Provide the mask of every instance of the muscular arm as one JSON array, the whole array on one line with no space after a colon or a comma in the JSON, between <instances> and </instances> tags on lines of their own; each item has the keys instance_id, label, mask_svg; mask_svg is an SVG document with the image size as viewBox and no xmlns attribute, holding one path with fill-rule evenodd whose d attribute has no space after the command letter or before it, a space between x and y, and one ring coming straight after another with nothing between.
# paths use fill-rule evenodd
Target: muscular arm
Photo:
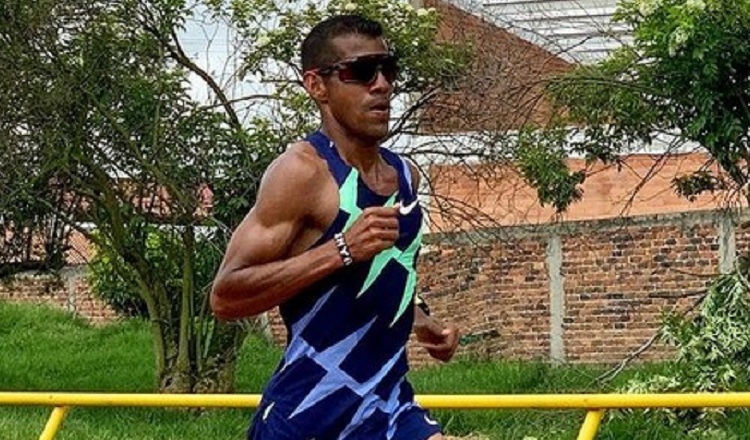
<instances>
[{"instance_id":1,"label":"muscular arm","mask_svg":"<svg viewBox=\"0 0 750 440\"><path fill-rule=\"evenodd\" d=\"M325 176L312 156L294 147L280 156L268 169L259 188L256 204L234 232L227 249L225 257L214 281L211 296L211 305L215 315L222 319L236 319L266 311L282 303L310 285L339 269L343 264L333 241L291 257L290 252L311 214L313 208L325 186Z\"/></svg>"},{"instance_id":2,"label":"muscular arm","mask_svg":"<svg viewBox=\"0 0 750 440\"><path fill-rule=\"evenodd\" d=\"M223 262L214 281L211 297L211 306L215 315L221 319L238 319L268 310L286 301L307 287L340 269L344 264L333 239L308 251L311 244L310 233L323 232L310 224L331 223L338 208L337 189L325 164L311 148L299 144L292 147L269 167L259 189L256 204L237 228L231 239ZM393 245L398 237L398 209L391 207L370 207L365 210L344 235L354 262L365 261ZM332 218L322 221L330 213Z\"/></svg>"}]
</instances>

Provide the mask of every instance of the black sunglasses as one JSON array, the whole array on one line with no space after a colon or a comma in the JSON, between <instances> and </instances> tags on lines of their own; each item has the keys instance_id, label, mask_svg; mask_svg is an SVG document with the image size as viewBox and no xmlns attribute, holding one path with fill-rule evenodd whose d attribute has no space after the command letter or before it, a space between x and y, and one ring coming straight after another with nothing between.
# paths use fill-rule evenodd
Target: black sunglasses
<instances>
[{"instance_id":1,"label":"black sunglasses","mask_svg":"<svg viewBox=\"0 0 750 440\"><path fill-rule=\"evenodd\" d=\"M329 65L309 70L309 71L323 76L327 76L337 72L340 80L346 83L354 83L370 85L376 81L378 72L382 73L386 80L392 85L397 79L399 70L397 57L392 54L375 54L373 55L366 55L339 62Z\"/></svg>"}]
</instances>

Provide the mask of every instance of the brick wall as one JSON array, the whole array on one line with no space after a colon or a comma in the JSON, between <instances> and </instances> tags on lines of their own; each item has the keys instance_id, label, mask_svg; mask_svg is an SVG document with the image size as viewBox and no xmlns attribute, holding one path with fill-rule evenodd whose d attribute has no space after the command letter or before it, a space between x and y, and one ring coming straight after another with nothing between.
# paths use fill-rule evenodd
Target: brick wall
<instances>
[{"instance_id":1,"label":"brick wall","mask_svg":"<svg viewBox=\"0 0 750 440\"><path fill-rule=\"evenodd\" d=\"M693 304L720 267L730 267L737 250L750 247L750 231L737 226L749 223L750 212L734 213L711 210L615 219L571 222L532 227L509 227L487 230L426 235L419 268L420 285L436 316L456 322L467 337L461 351L488 358L545 359L582 363L608 363L620 361L649 340L658 327L662 312L670 309L685 310ZM112 311L89 294L83 266L66 268L59 276L25 274L0 283L0 300L51 304L96 323L105 322L115 316ZM283 343L286 334L275 310L269 317L271 330L277 342ZM411 362L418 365L431 362L424 352L412 344L410 351ZM641 359L659 359L669 351L659 344L642 355Z\"/></svg>"},{"instance_id":2,"label":"brick wall","mask_svg":"<svg viewBox=\"0 0 750 440\"><path fill-rule=\"evenodd\" d=\"M3 280L0 284L0 301L7 301L50 305L63 309L92 323L97 324L105 323L115 318L115 312L101 301L93 297L85 277L85 266L69 266L56 275L42 274L20 274L10 279Z\"/></svg>"},{"instance_id":3,"label":"brick wall","mask_svg":"<svg viewBox=\"0 0 750 440\"><path fill-rule=\"evenodd\" d=\"M420 277L420 287L436 316L457 323L465 334L488 335L496 331L498 336L474 342L466 348L475 353L484 356L491 356L498 352L504 353L507 357L524 359L541 357L549 351L549 313L543 313L549 309L548 277L543 257L545 249L545 243L532 237L520 237L504 239L503 247L489 241L487 237L465 235L441 236L428 236L419 267ZM513 338L517 343L508 343Z\"/></svg>"},{"instance_id":4,"label":"brick wall","mask_svg":"<svg viewBox=\"0 0 750 440\"><path fill-rule=\"evenodd\" d=\"M621 361L644 344L656 333L663 311L688 309L705 290L707 283L722 265L730 267L735 254L734 243L741 248L750 242L750 232L734 226L750 219L750 213L733 214L723 211L700 211L674 214L564 223L535 227L509 227L493 230L426 235L419 267L420 286L436 316L454 321L462 328L466 344L459 350L486 358L536 359L581 363L612 363ZM642 360L663 358L670 350L658 343L641 355ZM432 362L424 352L412 344L409 350L412 364L420 365ZM277 312L271 314L272 332L279 343L283 343L285 333Z\"/></svg>"},{"instance_id":5,"label":"brick wall","mask_svg":"<svg viewBox=\"0 0 750 440\"><path fill-rule=\"evenodd\" d=\"M463 349L499 358L529 359L535 358L587 363L610 363L622 360L654 336L664 310L687 310L701 295L711 277L719 272L719 266L730 267L735 254L734 241L740 246L750 241L750 233L733 225L749 216L746 211L739 220L722 211L702 211L611 220L573 222L534 228L502 228L497 238L482 237L476 233L434 234L427 237L428 247L420 267L422 289L439 316L453 317L473 341ZM642 359L661 359L669 350L658 344L642 355Z\"/></svg>"},{"instance_id":6,"label":"brick wall","mask_svg":"<svg viewBox=\"0 0 750 440\"><path fill-rule=\"evenodd\" d=\"M645 219L630 225L617 226L599 230L583 230L578 234L568 234L564 237L563 264L565 307L564 327L566 360L591 362L621 360L654 335L663 311L673 309L684 310L694 303L705 290L707 281L718 272L719 261L718 226L711 215L672 216L651 222ZM664 346L644 353L644 358L654 359L664 355Z\"/></svg>"}]
</instances>

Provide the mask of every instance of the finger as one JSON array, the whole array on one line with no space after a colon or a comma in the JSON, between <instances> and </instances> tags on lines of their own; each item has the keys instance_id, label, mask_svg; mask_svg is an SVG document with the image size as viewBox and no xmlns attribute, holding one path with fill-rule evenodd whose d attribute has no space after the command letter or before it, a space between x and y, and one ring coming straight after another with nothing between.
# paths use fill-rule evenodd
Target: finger
<instances>
[{"instance_id":1,"label":"finger","mask_svg":"<svg viewBox=\"0 0 750 440\"><path fill-rule=\"evenodd\" d=\"M452 356L451 352L449 351L443 350L427 349L427 350L431 357L435 359L443 362L447 362Z\"/></svg>"},{"instance_id":2,"label":"finger","mask_svg":"<svg viewBox=\"0 0 750 440\"><path fill-rule=\"evenodd\" d=\"M397 218L374 218L370 220L370 226L385 229L398 229L399 224Z\"/></svg>"},{"instance_id":3,"label":"finger","mask_svg":"<svg viewBox=\"0 0 750 440\"><path fill-rule=\"evenodd\" d=\"M383 224L373 225L368 229L376 235L383 234L394 234L398 236L399 229L398 224L382 223Z\"/></svg>"},{"instance_id":4,"label":"finger","mask_svg":"<svg viewBox=\"0 0 750 440\"><path fill-rule=\"evenodd\" d=\"M458 346L460 341L460 337L458 332L455 332L452 338L451 344L452 350L458 349L457 348Z\"/></svg>"},{"instance_id":5,"label":"finger","mask_svg":"<svg viewBox=\"0 0 750 440\"><path fill-rule=\"evenodd\" d=\"M417 345L424 348L428 350L441 351L445 351L450 349L449 345L448 347L444 342L439 343L421 342L417 342Z\"/></svg>"},{"instance_id":6,"label":"finger","mask_svg":"<svg viewBox=\"0 0 750 440\"><path fill-rule=\"evenodd\" d=\"M459 338L457 332L445 332L445 330L442 334L446 341L447 341L447 345L453 346L458 344Z\"/></svg>"},{"instance_id":7,"label":"finger","mask_svg":"<svg viewBox=\"0 0 750 440\"><path fill-rule=\"evenodd\" d=\"M444 329L440 332L444 339L446 347L453 352L458 346L460 340L459 335L457 328L452 326Z\"/></svg>"},{"instance_id":8,"label":"finger","mask_svg":"<svg viewBox=\"0 0 750 440\"><path fill-rule=\"evenodd\" d=\"M369 214L370 216L387 217L391 217L395 218L398 217L398 206L386 207L380 206L371 207L367 208L362 212L365 214Z\"/></svg>"},{"instance_id":9,"label":"finger","mask_svg":"<svg viewBox=\"0 0 750 440\"><path fill-rule=\"evenodd\" d=\"M448 324L441 332L442 335L448 337L458 337L459 333L458 327L453 324Z\"/></svg>"},{"instance_id":10,"label":"finger","mask_svg":"<svg viewBox=\"0 0 750 440\"><path fill-rule=\"evenodd\" d=\"M399 236L398 230L386 230L384 229L377 232L376 237L382 241L391 244L398 240Z\"/></svg>"}]
</instances>

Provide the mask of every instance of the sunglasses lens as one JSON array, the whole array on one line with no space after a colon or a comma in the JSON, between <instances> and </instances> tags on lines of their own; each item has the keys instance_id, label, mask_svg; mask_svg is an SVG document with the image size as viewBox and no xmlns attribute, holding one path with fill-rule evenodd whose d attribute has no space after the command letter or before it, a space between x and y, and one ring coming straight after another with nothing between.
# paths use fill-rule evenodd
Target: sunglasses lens
<instances>
[{"instance_id":1,"label":"sunglasses lens","mask_svg":"<svg viewBox=\"0 0 750 440\"><path fill-rule=\"evenodd\" d=\"M342 80L347 81L365 83L369 83L374 80L378 69L378 62L375 60L357 60L346 65L346 68L341 70L341 74Z\"/></svg>"},{"instance_id":2,"label":"sunglasses lens","mask_svg":"<svg viewBox=\"0 0 750 440\"><path fill-rule=\"evenodd\" d=\"M366 84L370 84L375 81L378 71L381 71L388 82L393 83L397 77L398 71L397 61L392 55L386 57L382 57L361 59L345 63L339 71L340 79L345 82L354 82Z\"/></svg>"},{"instance_id":3,"label":"sunglasses lens","mask_svg":"<svg viewBox=\"0 0 750 440\"><path fill-rule=\"evenodd\" d=\"M393 56L389 56L382 61L381 67L381 71L388 82L392 84L394 83L398 76L398 72L399 72L397 59Z\"/></svg>"}]
</instances>

